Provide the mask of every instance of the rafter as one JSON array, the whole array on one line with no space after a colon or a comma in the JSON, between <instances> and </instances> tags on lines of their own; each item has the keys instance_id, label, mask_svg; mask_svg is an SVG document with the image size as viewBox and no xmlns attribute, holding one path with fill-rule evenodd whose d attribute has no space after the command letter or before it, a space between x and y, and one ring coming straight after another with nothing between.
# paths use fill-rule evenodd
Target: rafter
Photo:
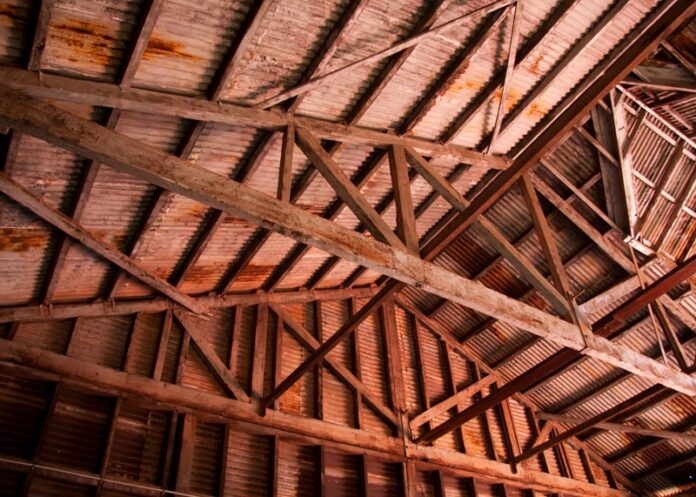
<instances>
[{"instance_id":1,"label":"rafter","mask_svg":"<svg viewBox=\"0 0 696 497\"><path fill-rule=\"evenodd\" d=\"M160 298L132 300L117 302L95 302L43 305L33 305L0 308L0 324L18 321L23 322L58 320L80 317L102 317L131 314L140 312L151 313L163 311L177 307L176 303L168 299ZM341 300L351 298L369 298L377 294L377 288L372 287L327 289L317 290L301 290L278 292L261 292L228 294L222 297L192 297L192 299L207 309L217 309L245 305L254 305L262 303L269 303L290 304L323 301Z\"/></svg>"},{"instance_id":2,"label":"rafter","mask_svg":"<svg viewBox=\"0 0 696 497\"><path fill-rule=\"evenodd\" d=\"M40 198L3 173L0 173L0 191L10 198L59 230L82 244L100 256L124 270L154 289L162 293L183 306L195 312L200 313L206 312L206 308L188 296L182 293L161 278L149 272L136 261L119 251L111 245L97 238L88 230L81 225L47 204Z\"/></svg>"}]
</instances>

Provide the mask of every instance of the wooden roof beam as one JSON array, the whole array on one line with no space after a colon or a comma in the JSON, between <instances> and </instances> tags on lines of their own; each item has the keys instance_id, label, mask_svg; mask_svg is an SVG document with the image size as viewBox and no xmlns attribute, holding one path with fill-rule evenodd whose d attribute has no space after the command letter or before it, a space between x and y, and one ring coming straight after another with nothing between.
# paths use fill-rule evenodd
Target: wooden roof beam
<instances>
[{"instance_id":1,"label":"wooden roof beam","mask_svg":"<svg viewBox=\"0 0 696 497\"><path fill-rule=\"evenodd\" d=\"M696 441L696 433L685 431L674 431L655 429L654 428L611 422L598 422L593 426L603 430L634 434L646 437L658 438L664 440L673 440ZM545 413L538 413L539 418L554 421L560 423L573 425L585 423L591 420L585 417L577 417Z\"/></svg>"},{"instance_id":2,"label":"wooden roof beam","mask_svg":"<svg viewBox=\"0 0 696 497\"><path fill-rule=\"evenodd\" d=\"M460 54L450 64L443 75L420 100L398 128L401 134L407 134L422 119L438 97L453 83L460 71L464 71L470 60L475 54L487 37L504 18L504 11L501 9L490 15ZM355 125L377 98L378 94L383 90L414 49L408 49L392 57L349 113L346 122L350 125ZM264 284L266 290L274 289L306 253L310 247L299 243L281 265ZM340 260L332 256L312 277L306 285L314 289L319 283ZM432 5L420 20L415 29L416 33L433 23L444 1L440 0ZM378 152L355 182L359 189L380 165L384 155ZM333 220L339 215L343 207L338 200L325 211L324 217ZM300 179L299 184L307 183L313 176L306 174ZM377 209L380 213L391 205L390 200ZM332 146L328 151L329 155L336 154L340 147ZM249 251L258 250L256 245L252 245ZM415 212L417 219L422 211ZM300 95L295 102L304 96Z\"/></svg>"},{"instance_id":3,"label":"wooden roof beam","mask_svg":"<svg viewBox=\"0 0 696 497\"><path fill-rule=\"evenodd\" d=\"M19 184L3 173L0 173L0 191L19 204L72 238L78 241L94 252L132 275L157 291L162 293L193 312L204 313L207 309L187 295L182 293L161 278L152 274L145 269L136 261L119 251L111 245L97 238L82 226L47 204L40 198Z\"/></svg>"},{"instance_id":4,"label":"wooden roof beam","mask_svg":"<svg viewBox=\"0 0 696 497\"><path fill-rule=\"evenodd\" d=\"M117 302L111 301L61 304L41 305L32 305L0 308L0 324L15 322L28 322L69 319L79 317L101 317L123 315L138 313L155 313L177 308L177 304L169 299L156 298L152 299L130 300ZM319 301L330 301L354 298L370 298L376 294L378 288L370 287L347 288L316 290L307 290L303 289L294 291L266 292L259 291L248 293L227 294L221 297L193 297L200 305L209 309L219 309L237 306L249 306L263 303L298 304Z\"/></svg>"},{"instance_id":5,"label":"wooden roof beam","mask_svg":"<svg viewBox=\"0 0 696 497\"><path fill-rule=\"evenodd\" d=\"M287 438L313 443L326 443L354 453L373 453L386 460L397 461L411 460L424 468L439 468L452 475L476 475L482 482L503 482L519 488L533 488L543 492L558 492L579 497L590 495L601 497L629 497L627 492L522 468L513 474L507 465L447 450L409 445L405 458L401 439L346 427L313 419L270 410L265 417L259 417L254 405L218 395L159 381L132 373L127 373L2 339L0 349L0 361L3 369L12 373L53 381L59 379L69 384L110 395L116 394L124 398L144 398L156 401L158 405L192 413L204 413L228 419L236 424L237 429L254 432L281 433Z\"/></svg>"},{"instance_id":6,"label":"wooden roof beam","mask_svg":"<svg viewBox=\"0 0 696 497\"><path fill-rule=\"evenodd\" d=\"M598 426L599 423L607 422L620 417L628 410L633 408L638 403L650 402L655 397L661 394L665 390L660 386L656 385L648 389L589 419L555 436L549 440L526 450L524 453L514 458L515 462L519 463L543 451L551 448L574 436L578 436Z\"/></svg>"},{"instance_id":7,"label":"wooden roof beam","mask_svg":"<svg viewBox=\"0 0 696 497\"><path fill-rule=\"evenodd\" d=\"M441 143L416 137L397 135L364 127L347 125L315 118L300 116L274 110L260 110L233 104L216 103L197 97L188 97L149 90L131 88L121 89L116 85L42 73L40 80L35 74L25 70L0 66L0 79L5 86L20 90L28 96L46 99L129 110L176 117L193 120L274 130L283 130L290 124L304 128L320 139L349 143L355 143L386 149L393 145L408 145L423 154L450 157L474 166L495 169L506 169L512 161L499 155L487 155L459 145Z\"/></svg>"}]
</instances>

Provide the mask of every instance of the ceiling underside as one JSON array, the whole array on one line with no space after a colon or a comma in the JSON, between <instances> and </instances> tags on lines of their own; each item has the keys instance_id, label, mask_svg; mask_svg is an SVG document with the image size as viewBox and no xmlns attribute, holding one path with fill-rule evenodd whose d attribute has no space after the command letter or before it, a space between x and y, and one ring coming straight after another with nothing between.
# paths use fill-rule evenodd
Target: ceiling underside
<instances>
[{"instance_id":1,"label":"ceiling underside","mask_svg":"<svg viewBox=\"0 0 696 497\"><path fill-rule=\"evenodd\" d=\"M579 314L593 324L642 292L632 252L648 285L691 259L696 235L696 34L695 21L681 22L663 43L645 49L640 42L663 36L645 28L659 13L678 8L679 2L578 0L503 2L487 15L467 17L397 53L371 62L365 58L488 4L483 1L237 1L67 1L10 0L0 3L0 82L66 111L302 209L371 239L385 234L375 216L386 224L387 240L399 233L390 154L379 141L414 136L413 149L460 194L465 205L454 206L428 180L407 148L416 237L422 253L448 228L457 234L425 260L560 319ZM4 104L0 110L3 182L20 185L131 261L161 286L137 277L65 235L8 196L0 196L0 319L8 338L18 324L73 304L64 319L30 325L61 328L95 302L133 305L132 315L165 298L204 306L226 297L353 288L361 303L389 281L375 264L369 268L311 241L218 209L114 167L75 152L75 145L57 146L55 139L8 122ZM656 438L607 429L585 433L578 439L644 489L665 496L693 490L695 398L665 388L658 400L621 421L633 426L686 434L682 437ZM432 292L408 284L394 292L399 313L422 313L496 371L498 385L510 382L565 348L552 336L543 337ZM577 354L570 363L524 389L524 395L544 413L588 420L650 389L654 382L603 360ZM659 360L684 377L693 370L683 367L646 307L631 315L611 340L629 350ZM695 357L696 296L686 276L660 299L660 310L691 368ZM298 144L288 162L285 126L236 123L240 107L259 109L294 87L306 91L274 105L275 113L262 116L297 123ZM360 197L340 191L310 153L315 134L327 154L359 191ZM531 188L568 281L560 288L533 217ZM591 94L619 60L642 47L646 53L613 77L619 84L609 93ZM476 203L522 162L524 171L484 206ZM475 220L458 233L451 220L471 202ZM565 127L556 124L575 107L584 111ZM283 186L280 163L290 169L291 181ZM322 121L346 126L334 128L322 136ZM62 91L77 82L82 92ZM579 305L571 312L568 296Z\"/></svg>"}]
</instances>

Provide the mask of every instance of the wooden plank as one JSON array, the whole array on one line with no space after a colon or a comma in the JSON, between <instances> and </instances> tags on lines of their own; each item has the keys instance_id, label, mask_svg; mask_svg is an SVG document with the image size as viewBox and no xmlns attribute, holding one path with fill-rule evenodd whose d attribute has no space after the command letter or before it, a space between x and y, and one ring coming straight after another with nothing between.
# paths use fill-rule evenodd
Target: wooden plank
<instances>
[{"instance_id":1,"label":"wooden plank","mask_svg":"<svg viewBox=\"0 0 696 497\"><path fill-rule=\"evenodd\" d=\"M4 370L40 378L59 378L73 385L78 385L111 395L115 393L124 398L131 396L155 400L162 406L173 406L180 410L210 414L234 421L237 428L254 427L283 431L287 437L302 437L306 440L312 439L340 445L345 450L361 453L368 450L390 460L404 461L402 442L392 437L271 410L263 417L259 416L254 406L248 403L205 392L136 375L81 361L45 350L38 349L25 345L2 340L0 344L0 361ZM494 482L503 480L516 487L533 488L546 492L559 492L580 497L591 495L602 497L627 497L629 493L521 468L515 475L510 471L509 466L439 448L414 446L410 445L407 457L423 467L438 467L451 474L461 475L465 472L475 475L483 481Z\"/></svg>"},{"instance_id":2,"label":"wooden plank","mask_svg":"<svg viewBox=\"0 0 696 497\"><path fill-rule=\"evenodd\" d=\"M696 393L696 380L635 352L624 345L597 338L586 347L582 334L571 324L421 259L339 226L202 168L186 162L49 105L8 89L1 89L0 94L9 97L0 99L0 120L111 166L168 189L268 228L382 273L403 283L419 285L423 289L481 312L498 317L508 323L621 368L684 393ZM329 339L268 396L271 402L351 331L354 324L365 318L361 310L350 323ZM400 284L389 282L372 301L381 303ZM437 252L424 247L426 256Z\"/></svg>"},{"instance_id":3,"label":"wooden plank","mask_svg":"<svg viewBox=\"0 0 696 497\"><path fill-rule=\"evenodd\" d=\"M281 130L291 123L308 130L317 138L343 142L363 144L383 148L396 144L409 145L423 154L456 158L470 165L496 169L506 169L511 161L507 158L494 155L486 155L468 148L452 144L445 144L414 137L400 136L367 128L352 126L274 111L259 110L232 104L222 104L195 97L187 97L148 90L130 88L122 89L113 84L97 82L47 74L42 74L41 79L29 71L0 66L0 81L6 86L21 90L28 95L40 98L144 112L201 121L274 130Z\"/></svg>"},{"instance_id":4,"label":"wooden plank","mask_svg":"<svg viewBox=\"0 0 696 497\"><path fill-rule=\"evenodd\" d=\"M200 321L190 314L175 310L174 315L185 331L195 343L203 358L210 366L213 372L217 378L236 399L245 402L249 402L250 398L219 356L207 339L204 333L199 329Z\"/></svg>"},{"instance_id":5,"label":"wooden plank","mask_svg":"<svg viewBox=\"0 0 696 497\"><path fill-rule=\"evenodd\" d=\"M664 390L661 386L656 385L609 409L557 435L545 442L529 449L514 459L517 463L521 462L543 451L553 447L574 436L577 436L595 427L598 423L615 419L623 415L627 409L633 408L636 403L648 402L655 397L662 394Z\"/></svg>"},{"instance_id":6,"label":"wooden plank","mask_svg":"<svg viewBox=\"0 0 696 497\"><path fill-rule=\"evenodd\" d=\"M696 433L692 432L684 432L654 429L653 428L610 422L599 422L593 426L604 430L613 431L621 433L631 433L648 437L655 437L670 440L675 440L696 441ZM547 413L538 413L540 419L550 420L568 425L574 425L589 422L591 419L584 417L578 417Z\"/></svg>"},{"instance_id":7,"label":"wooden plank","mask_svg":"<svg viewBox=\"0 0 696 497\"><path fill-rule=\"evenodd\" d=\"M193 466L194 448L196 434L197 420L195 416L191 414L183 414L183 427L181 431L180 446L178 453L178 460L176 476L176 491L188 492L190 489L190 484L191 474Z\"/></svg>"},{"instance_id":8,"label":"wooden plank","mask_svg":"<svg viewBox=\"0 0 696 497\"><path fill-rule=\"evenodd\" d=\"M354 71L359 67L376 62L415 46L422 42L456 27L466 20L479 18L512 4L512 0L498 0L482 7L471 9L461 15L442 24L410 37L387 48L362 58L347 65L316 77L302 84L259 102L256 106L260 108L269 108L291 98L321 87L347 73Z\"/></svg>"},{"instance_id":9,"label":"wooden plank","mask_svg":"<svg viewBox=\"0 0 696 497\"><path fill-rule=\"evenodd\" d=\"M279 174L277 194L277 198L282 201L290 201L291 188L292 184L292 174L293 156L295 141L295 129L293 125L289 125L286 129L283 135L281 153Z\"/></svg>"},{"instance_id":10,"label":"wooden plank","mask_svg":"<svg viewBox=\"0 0 696 497\"><path fill-rule=\"evenodd\" d=\"M488 375L466 387L460 390L453 395L413 417L410 423L412 431L422 425L431 421L438 416L446 412L476 394L496 381L495 377Z\"/></svg>"},{"instance_id":11,"label":"wooden plank","mask_svg":"<svg viewBox=\"0 0 696 497\"><path fill-rule=\"evenodd\" d=\"M389 150L389 161L392 185L397 215L397 232L404 243L407 250L413 254L418 254L418 235L417 231L407 163L404 148L403 146L392 146Z\"/></svg>"},{"instance_id":12,"label":"wooden plank","mask_svg":"<svg viewBox=\"0 0 696 497\"><path fill-rule=\"evenodd\" d=\"M42 219L102 257L124 270L154 289L162 293L178 303L196 313L206 312L206 308L187 295L182 293L163 279L149 272L136 261L124 254L108 243L99 239L81 225L50 206L37 196L5 174L0 172L0 191Z\"/></svg>"},{"instance_id":13,"label":"wooden plank","mask_svg":"<svg viewBox=\"0 0 696 497\"><path fill-rule=\"evenodd\" d=\"M322 147L319 141L306 130L299 127L296 132L297 142L301 149L344 202L373 235L377 239L394 247L405 249L404 245L361 193Z\"/></svg>"},{"instance_id":14,"label":"wooden plank","mask_svg":"<svg viewBox=\"0 0 696 497\"><path fill-rule=\"evenodd\" d=\"M159 343L157 348L157 352L153 369L152 377L156 380L161 380L163 371L169 338L171 334L173 317L171 310L165 311L161 330Z\"/></svg>"},{"instance_id":15,"label":"wooden plank","mask_svg":"<svg viewBox=\"0 0 696 497\"><path fill-rule=\"evenodd\" d=\"M523 20L523 14L524 0L517 0L514 5L514 16L509 10L509 16L513 15L512 20L512 27L510 35L506 68L500 98L492 132L487 151L490 151L494 145L501 129L506 107L505 106L510 88L515 67L518 46L520 39L520 31Z\"/></svg>"},{"instance_id":16,"label":"wooden plank","mask_svg":"<svg viewBox=\"0 0 696 497\"><path fill-rule=\"evenodd\" d=\"M261 304L256 307L256 318L254 340L252 366L251 391L251 397L255 399L263 398L264 394L264 384L267 348L268 320L268 306L265 304Z\"/></svg>"},{"instance_id":17,"label":"wooden plank","mask_svg":"<svg viewBox=\"0 0 696 497\"><path fill-rule=\"evenodd\" d=\"M160 298L128 301L75 303L71 304L34 305L14 307L8 307L0 309L0 324L18 321L25 322L57 320L79 317L101 317L130 314L139 312L148 313L160 312L179 307L171 300ZM369 298L377 294L377 288L372 287L283 291L279 292L263 292L228 294L222 297L193 297L199 304L209 309L218 309L244 305L256 305L262 303L298 304L319 301L340 300L353 297L360 298Z\"/></svg>"},{"instance_id":18,"label":"wooden plank","mask_svg":"<svg viewBox=\"0 0 696 497\"><path fill-rule=\"evenodd\" d=\"M537 235L537 238L540 244L555 284L558 290L569 300L572 296L570 282L567 275L551 230L528 172L522 176L520 181L521 189Z\"/></svg>"}]
</instances>

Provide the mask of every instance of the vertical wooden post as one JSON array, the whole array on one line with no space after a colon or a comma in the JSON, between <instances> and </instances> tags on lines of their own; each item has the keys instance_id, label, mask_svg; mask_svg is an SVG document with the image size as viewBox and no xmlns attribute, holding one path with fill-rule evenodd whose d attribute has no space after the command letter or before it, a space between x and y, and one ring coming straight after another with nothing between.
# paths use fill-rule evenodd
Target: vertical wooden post
<instances>
[{"instance_id":1,"label":"vertical wooden post","mask_svg":"<svg viewBox=\"0 0 696 497\"><path fill-rule=\"evenodd\" d=\"M278 200L289 202L290 198L292 182L292 174L293 156L295 141L295 128L293 124L287 126L283 136L281 153L277 193Z\"/></svg>"},{"instance_id":2,"label":"vertical wooden post","mask_svg":"<svg viewBox=\"0 0 696 497\"><path fill-rule=\"evenodd\" d=\"M283 339L283 333L284 329L283 320L280 316L276 314L276 323L275 346L273 362L273 387L277 386L282 380L282 361ZM274 401L272 406L274 409L278 409L280 405L280 400L278 399Z\"/></svg>"},{"instance_id":3,"label":"vertical wooden post","mask_svg":"<svg viewBox=\"0 0 696 497\"><path fill-rule=\"evenodd\" d=\"M320 360L314 368L314 408L316 419L324 419L323 404L323 373L324 369L323 360ZM320 301L316 301L314 304L314 328L316 337L319 342L323 342L323 316L322 305Z\"/></svg>"},{"instance_id":4,"label":"vertical wooden post","mask_svg":"<svg viewBox=\"0 0 696 497\"><path fill-rule=\"evenodd\" d=\"M452 352L449 346L445 342L440 342L440 345L444 352L446 375L447 376L446 381L449 384L451 395L455 395L457 392L456 382L454 377ZM466 453L466 449L464 429L463 425L460 425L456 431L457 437L462 451ZM455 413L461 412L458 404L454 409Z\"/></svg>"},{"instance_id":5,"label":"vertical wooden post","mask_svg":"<svg viewBox=\"0 0 696 497\"><path fill-rule=\"evenodd\" d=\"M351 349L354 368L354 373L357 378L362 381L361 370L360 337L360 330L357 326L351 337L352 351ZM356 390L354 390L355 422L355 427L359 429L363 427L363 412L362 395ZM349 318L353 316L357 307L355 300L353 298L348 301L349 311Z\"/></svg>"},{"instance_id":6,"label":"vertical wooden post","mask_svg":"<svg viewBox=\"0 0 696 497\"><path fill-rule=\"evenodd\" d=\"M161 331L155 362L152 375L153 379L159 380L161 379L169 340L171 332L173 316L171 310L165 311Z\"/></svg>"},{"instance_id":7,"label":"vertical wooden post","mask_svg":"<svg viewBox=\"0 0 696 497\"><path fill-rule=\"evenodd\" d=\"M415 217L409 179L408 167L404 147L400 145L394 145L389 150L389 162L397 216L397 233L404 243L408 251L413 254L418 254L418 236L416 228Z\"/></svg>"},{"instance_id":8,"label":"vertical wooden post","mask_svg":"<svg viewBox=\"0 0 696 497\"><path fill-rule=\"evenodd\" d=\"M192 467L195 438L197 423L195 416L188 414L184 414L181 430L181 440L177 467L176 488L177 491L186 492L190 491L190 479Z\"/></svg>"},{"instance_id":9,"label":"vertical wooden post","mask_svg":"<svg viewBox=\"0 0 696 497\"><path fill-rule=\"evenodd\" d=\"M260 304L257 306L253 361L252 370L251 396L257 400L263 398L264 394L264 378L266 358L268 318L268 306L265 304Z\"/></svg>"}]
</instances>

